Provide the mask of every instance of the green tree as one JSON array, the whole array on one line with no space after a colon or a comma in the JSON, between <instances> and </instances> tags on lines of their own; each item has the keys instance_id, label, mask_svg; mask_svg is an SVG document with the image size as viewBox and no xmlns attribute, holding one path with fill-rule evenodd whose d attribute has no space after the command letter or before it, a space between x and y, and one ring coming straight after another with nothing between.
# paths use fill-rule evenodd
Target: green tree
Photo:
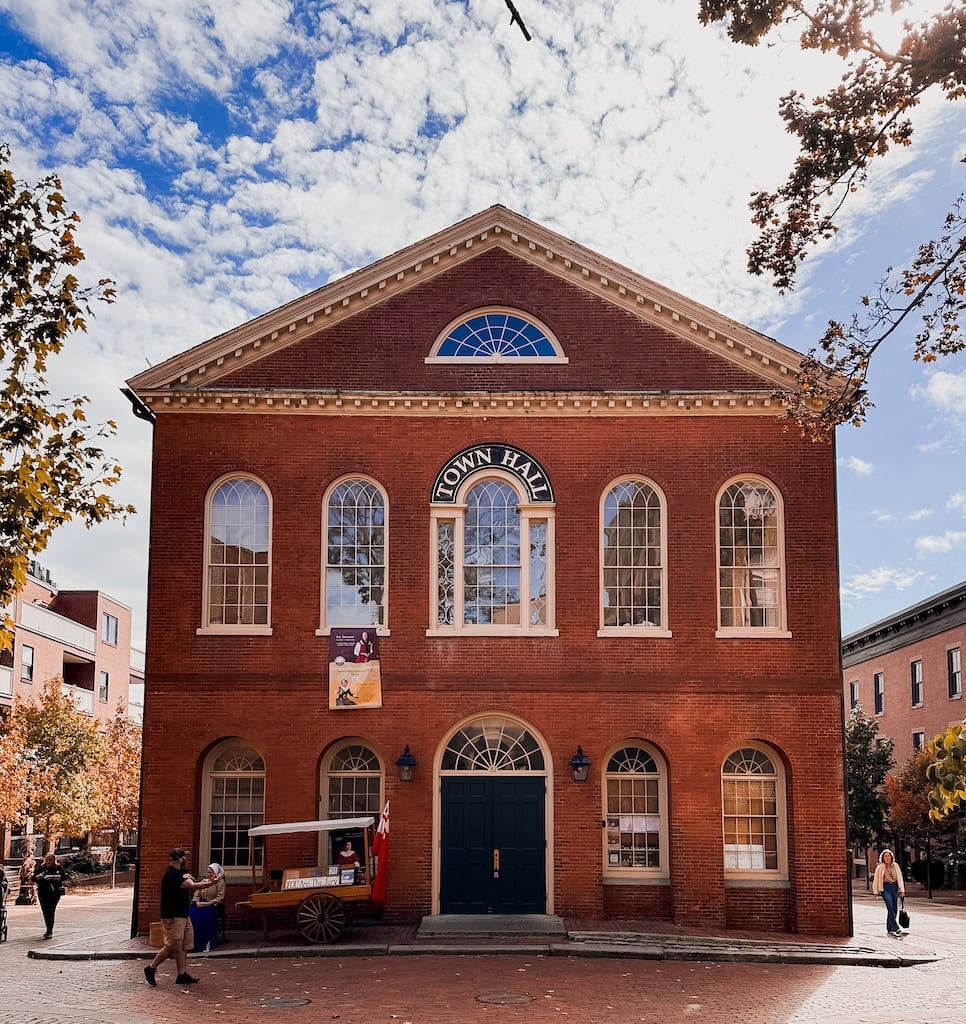
<instances>
[{"instance_id":1,"label":"green tree","mask_svg":"<svg viewBox=\"0 0 966 1024\"><path fill-rule=\"evenodd\" d=\"M871 20L886 10L899 14L912 0L700 0L701 23L727 22L729 36L737 43L755 46L773 30L799 26L801 48L836 54L845 64L841 79L828 93L811 100L794 89L781 99L779 109L787 130L798 141L799 153L785 182L777 190L754 192L750 205L758 236L747 253L750 272L769 275L779 290L793 289L800 265L814 246L836 235L842 211L867 182L870 168L896 147L911 146L915 135L909 114L929 91L954 102L966 98L966 4L952 1L923 22L904 22L902 41L890 51L877 40ZM813 439L827 438L840 423L861 424L872 404L864 387L874 353L907 321L919 324L912 358L926 363L966 348L959 321L966 311L966 198L962 193L905 267L885 268L877 285L859 300L857 311L846 321L830 321L825 333L804 360L787 411Z\"/></svg>"},{"instance_id":2,"label":"green tree","mask_svg":"<svg viewBox=\"0 0 966 1024\"><path fill-rule=\"evenodd\" d=\"M966 721L949 726L931 741L928 748L935 761L927 768L927 777L934 786L929 796L932 820L936 821L963 807L966 796Z\"/></svg>"},{"instance_id":3,"label":"green tree","mask_svg":"<svg viewBox=\"0 0 966 1024\"><path fill-rule=\"evenodd\" d=\"M115 434L114 422L98 425L87 423L88 398L82 395L59 399L52 397L47 384L47 360L61 353L74 331L85 331L94 300L113 301L115 292L108 278L84 288L71 270L85 259L73 236L80 216L67 210L58 177L49 175L34 186L17 180L9 168L10 147L0 144L0 607L6 606L25 583L29 559L44 550L54 529L73 518L91 525L135 510L115 502L107 492L119 481L120 469L99 447L100 439ZM4 614L0 623L0 650L12 643L12 624Z\"/></svg>"},{"instance_id":4,"label":"green tree","mask_svg":"<svg viewBox=\"0 0 966 1024\"><path fill-rule=\"evenodd\" d=\"M137 827L141 778L141 727L128 718L125 705L121 699L117 705L115 712L101 736L101 754L99 760L89 770L93 777L96 795L95 802L96 818L94 829L112 833L112 888L115 884L118 849L123 832Z\"/></svg>"},{"instance_id":5,"label":"green tree","mask_svg":"<svg viewBox=\"0 0 966 1024\"><path fill-rule=\"evenodd\" d=\"M877 742L878 724L875 719L865 716L859 704L851 712L846 722L846 763L850 842L865 847L872 845L885 831L885 819L887 807L884 787L886 776L893 763L893 744L891 740Z\"/></svg>"},{"instance_id":6,"label":"green tree","mask_svg":"<svg viewBox=\"0 0 966 1024\"><path fill-rule=\"evenodd\" d=\"M95 791L90 770L101 758L101 740L94 722L79 710L73 700L62 692L62 679L54 678L44 683L39 699L17 699L13 713L14 719L21 719L26 750L32 755L30 813L43 829L48 839L58 834L85 835L95 824Z\"/></svg>"}]
</instances>

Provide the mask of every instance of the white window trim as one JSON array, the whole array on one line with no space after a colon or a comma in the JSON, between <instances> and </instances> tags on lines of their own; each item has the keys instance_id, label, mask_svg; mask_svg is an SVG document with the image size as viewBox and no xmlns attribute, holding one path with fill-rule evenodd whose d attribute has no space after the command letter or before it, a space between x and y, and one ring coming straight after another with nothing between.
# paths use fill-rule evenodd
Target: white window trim
<instances>
[{"instance_id":1,"label":"white window trim","mask_svg":"<svg viewBox=\"0 0 966 1024\"><path fill-rule=\"evenodd\" d=\"M203 763L201 812L198 859L198 869L200 873L212 862L210 845L212 794L212 766L219 755L225 750L242 744L258 754L264 765L265 759L255 744L243 737L236 736L227 738L215 744L208 753ZM250 882L252 875L252 865L226 867L222 865L225 872L226 881L230 883L246 881ZM252 777L262 777L265 783L263 790L263 820L267 803L267 765L265 771L258 773L243 773Z\"/></svg>"},{"instance_id":2,"label":"white window trim","mask_svg":"<svg viewBox=\"0 0 966 1024\"><path fill-rule=\"evenodd\" d=\"M599 564L599 591L598 595L599 617L597 637L621 637L672 638L672 633L668 627L667 586L668 571L667 564L667 500L662 488L650 478L636 474L627 474L610 481L603 490L599 502L598 548ZM661 554L661 621L659 626L604 626L604 513L606 499L615 486L630 482L642 483L651 488L658 498L660 512Z\"/></svg>"},{"instance_id":3,"label":"white window trim","mask_svg":"<svg viewBox=\"0 0 966 1024\"><path fill-rule=\"evenodd\" d=\"M716 638L790 639L792 634L787 627L787 570L785 544L785 524L784 501L781 491L769 478L753 473L734 475L724 482L716 494L714 506L715 528L715 588L717 616ZM721 568L720 501L725 491L733 484L744 481L763 485L771 491L775 499L778 524L779 624L773 627L722 626L721 601Z\"/></svg>"},{"instance_id":4,"label":"white window trim","mask_svg":"<svg viewBox=\"0 0 966 1024\"><path fill-rule=\"evenodd\" d=\"M872 702L873 717L880 717L884 715L886 710L886 699L885 674L884 669L880 671L873 671L872 676L873 697ZM876 710L876 680L877 676L881 676L882 680L882 710Z\"/></svg>"},{"instance_id":5,"label":"white window trim","mask_svg":"<svg viewBox=\"0 0 966 1024\"><path fill-rule=\"evenodd\" d=\"M329 820L328 798L332 764L337 754L348 746L361 745L373 753L379 763L379 792L378 809L374 816L378 826L380 814L386 803L386 769L387 761L375 743L362 737L354 736L343 738L332 744L322 761L320 774L319 797L319 820ZM322 858L328 851L329 833L319 832L318 861L320 866L328 861ZM349 777L353 775L373 777L375 773L354 773L338 772L337 777Z\"/></svg>"},{"instance_id":6,"label":"white window trim","mask_svg":"<svg viewBox=\"0 0 966 1024\"><path fill-rule=\"evenodd\" d=\"M601 817L605 825L602 829L602 883L614 885L624 881L630 884L641 884L645 879L651 884L670 884L669 808L668 803L668 773L666 760L654 745L639 738L628 738L609 747L602 760L601 781ZM608 816L607 797L608 764L611 757L619 750L631 746L642 748L653 758L658 769L658 796L660 812L659 851L660 866L656 868L635 868L613 867L608 862L608 853L606 821ZM654 776L627 773L626 777L650 778Z\"/></svg>"},{"instance_id":7,"label":"white window trim","mask_svg":"<svg viewBox=\"0 0 966 1024\"><path fill-rule=\"evenodd\" d=\"M540 319L518 308L498 305L490 305L473 309L462 314L451 320L437 336L424 363L476 365L485 364L514 365L537 364L568 364L569 362L557 337ZM552 356L453 356L441 357L436 354L452 330L467 320L490 313L514 315L527 321L542 331L553 346L556 354Z\"/></svg>"},{"instance_id":8,"label":"white window trim","mask_svg":"<svg viewBox=\"0 0 966 1024\"><path fill-rule=\"evenodd\" d=\"M749 740L740 742L732 745L719 767L719 798L721 802L721 841L722 859L724 854L724 823L725 819L723 785L725 779L724 764L733 753L741 749L755 749L766 755L775 768L778 860L778 868L765 870L724 868L725 882L740 880L785 881L789 880L788 865L787 819L787 788L783 761L775 749L764 743ZM746 778L770 778L771 776L752 776ZM746 776L726 776L741 778Z\"/></svg>"},{"instance_id":9,"label":"white window trim","mask_svg":"<svg viewBox=\"0 0 966 1024\"><path fill-rule=\"evenodd\" d=\"M487 468L468 477L458 489L455 503L430 503L430 521L429 626L426 636L450 637L487 636L559 636L555 618L555 503L529 503L517 477L495 468ZM520 499L517 506L520 517L521 546L520 625L501 624L463 625L463 590L461 584L464 550L463 539L466 506L465 496L472 487L487 480L496 480L509 484ZM547 624L534 625L529 622L530 592L530 572L529 541L531 520L547 520ZM455 519L454 547L454 626L447 626L437 623L438 603L438 521Z\"/></svg>"},{"instance_id":10,"label":"white window trim","mask_svg":"<svg viewBox=\"0 0 966 1024\"><path fill-rule=\"evenodd\" d=\"M326 598L328 507L330 496L336 488L347 481L354 480L364 481L377 489L382 496L384 513L384 557L383 623L378 625L363 622L334 628L364 628L374 630L378 636L390 636L389 619L390 566L389 562L390 546L390 508L388 494L385 487L374 478L364 473L349 473L341 476L332 482L326 490L323 496L321 509L322 513L321 533L320 626L314 633L318 636L329 636L333 627L326 620L327 603Z\"/></svg>"},{"instance_id":11,"label":"white window trim","mask_svg":"<svg viewBox=\"0 0 966 1024\"><path fill-rule=\"evenodd\" d=\"M251 473L243 471L232 471L222 475L211 484L205 497L203 540L202 605L202 624L196 631L196 635L226 636L235 635L272 636L273 546L273 525L274 513L272 492L264 480ZM268 499L268 589L267 624L211 624L209 617L211 503L214 495L222 484L231 479L249 479L262 488Z\"/></svg>"},{"instance_id":12,"label":"white window trim","mask_svg":"<svg viewBox=\"0 0 966 1024\"><path fill-rule=\"evenodd\" d=\"M924 678L924 672L922 658L910 660L910 690L913 681L912 674L915 665L919 665L918 676L918 684L920 695L920 700L911 702L911 707L916 708L920 708L924 706L925 691Z\"/></svg>"},{"instance_id":13,"label":"white window trim","mask_svg":"<svg viewBox=\"0 0 966 1024\"><path fill-rule=\"evenodd\" d=\"M947 657L946 666L947 700L961 700L963 696L962 676L963 672L962 665L963 665L962 650L963 645L959 643L953 643L946 647ZM960 669L959 692L949 695L949 652L955 650L960 650Z\"/></svg>"}]
</instances>

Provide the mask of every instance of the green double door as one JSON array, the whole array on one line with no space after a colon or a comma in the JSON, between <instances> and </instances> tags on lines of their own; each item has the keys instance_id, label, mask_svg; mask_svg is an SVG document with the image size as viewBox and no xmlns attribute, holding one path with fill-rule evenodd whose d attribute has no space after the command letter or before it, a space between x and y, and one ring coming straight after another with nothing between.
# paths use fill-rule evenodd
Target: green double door
<instances>
[{"instance_id":1,"label":"green double door","mask_svg":"<svg viewBox=\"0 0 966 1024\"><path fill-rule=\"evenodd\" d=\"M440 912L446 914L542 914L546 912L545 780L542 776L444 777L441 781L441 871Z\"/></svg>"}]
</instances>

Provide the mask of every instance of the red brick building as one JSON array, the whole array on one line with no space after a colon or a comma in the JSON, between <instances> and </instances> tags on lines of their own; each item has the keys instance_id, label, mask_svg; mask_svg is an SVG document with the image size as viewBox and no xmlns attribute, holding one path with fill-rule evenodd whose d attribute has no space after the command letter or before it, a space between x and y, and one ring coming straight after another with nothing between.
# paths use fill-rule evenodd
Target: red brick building
<instances>
[{"instance_id":1,"label":"red brick building","mask_svg":"<svg viewBox=\"0 0 966 1024\"><path fill-rule=\"evenodd\" d=\"M880 738L893 740L895 764L902 764L948 725L966 718L963 702L962 650L966 649L966 581L842 638L843 687L847 707L861 706L865 714L877 717Z\"/></svg>"},{"instance_id":2,"label":"red brick building","mask_svg":"<svg viewBox=\"0 0 966 1024\"><path fill-rule=\"evenodd\" d=\"M137 414L155 419L139 927L157 915L157 883L171 846L189 846L194 865L219 860L235 884L228 905L247 890L247 829L254 824L375 813L391 798L392 848L386 915L398 920L433 913L550 913L833 934L848 933L842 762L833 451L785 428L775 396L799 365L795 352L497 205L421 242L154 367L128 382ZM337 627L367 627L378 635L382 707L329 707L329 640ZM301 864L332 860L332 851L294 840L284 854ZM407 746L417 762L412 782L400 782L394 763ZM590 762L586 783L576 782L571 762L580 751Z\"/></svg>"}]
</instances>

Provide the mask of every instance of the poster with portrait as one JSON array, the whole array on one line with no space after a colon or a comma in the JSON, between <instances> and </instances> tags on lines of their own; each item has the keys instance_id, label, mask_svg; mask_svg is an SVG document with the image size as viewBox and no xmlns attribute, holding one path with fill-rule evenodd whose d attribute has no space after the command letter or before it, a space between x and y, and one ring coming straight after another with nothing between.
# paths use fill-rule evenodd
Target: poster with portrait
<instances>
[{"instance_id":1,"label":"poster with portrait","mask_svg":"<svg viewBox=\"0 0 966 1024\"><path fill-rule=\"evenodd\" d=\"M379 638L374 628L333 627L330 633L329 688L329 709L340 710L382 707L381 676L379 656Z\"/></svg>"}]
</instances>

